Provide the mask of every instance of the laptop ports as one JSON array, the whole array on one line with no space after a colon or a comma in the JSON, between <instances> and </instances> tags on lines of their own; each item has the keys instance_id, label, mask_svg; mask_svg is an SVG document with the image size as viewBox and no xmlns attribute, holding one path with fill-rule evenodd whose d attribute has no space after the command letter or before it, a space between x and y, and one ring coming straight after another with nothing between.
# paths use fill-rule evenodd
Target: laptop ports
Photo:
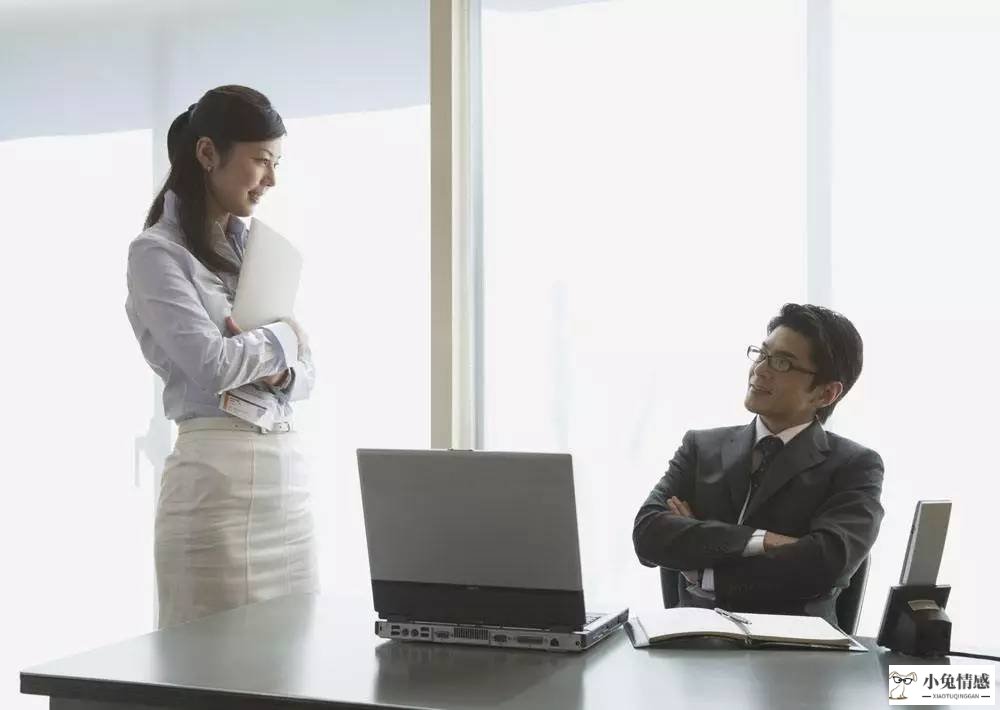
<instances>
[{"instance_id":1,"label":"laptop ports","mask_svg":"<svg viewBox=\"0 0 1000 710\"><path fill-rule=\"evenodd\" d=\"M550 643L549 642L550 647L558 647L560 646L559 641L558 639L554 638L552 640L551 638Z\"/></svg>"},{"instance_id":2,"label":"laptop ports","mask_svg":"<svg viewBox=\"0 0 1000 710\"><path fill-rule=\"evenodd\" d=\"M493 641L497 643L507 643L508 639L507 635L503 634L494 634Z\"/></svg>"}]
</instances>

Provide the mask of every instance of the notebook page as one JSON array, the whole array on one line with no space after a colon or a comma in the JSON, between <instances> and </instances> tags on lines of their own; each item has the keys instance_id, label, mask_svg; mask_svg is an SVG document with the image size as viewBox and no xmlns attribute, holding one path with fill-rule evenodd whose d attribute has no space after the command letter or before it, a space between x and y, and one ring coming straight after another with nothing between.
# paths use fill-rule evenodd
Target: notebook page
<instances>
[{"instance_id":1,"label":"notebook page","mask_svg":"<svg viewBox=\"0 0 1000 710\"><path fill-rule=\"evenodd\" d=\"M710 609L687 607L680 607L641 613L641 623L652 642L665 638L714 634L743 639L744 635L736 624Z\"/></svg>"},{"instance_id":2,"label":"notebook page","mask_svg":"<svg viewBox=\"0 0 1000 710\"><path fill-rule=\"evenodd\" d=\"M812 616L801 616L741 613L740 615L751 622L748 628L754 640L785 640L817 643L851 645L849 638L823 618Z\"/></svg>"}]
</instances>

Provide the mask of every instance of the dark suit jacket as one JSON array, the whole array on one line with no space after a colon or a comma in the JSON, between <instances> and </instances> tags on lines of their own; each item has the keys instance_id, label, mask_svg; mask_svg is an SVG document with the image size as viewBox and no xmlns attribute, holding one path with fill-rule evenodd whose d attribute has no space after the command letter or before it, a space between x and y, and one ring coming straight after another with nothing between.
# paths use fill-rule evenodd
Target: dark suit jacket
<instances>
[{"instance_id":1,"label":"dark suit jacket","mask_svg":"<svg viewBox=\"0 0 1000 710\"><path fill-rule=\"evenodd\" d=\"M716 605L735 611L818 615L836 624L835 600L874 545L884 512L880 502L884 466L878 453L823 429L817 421L801 432L775 457L747 510L743 525L736 524L748 490L755 425L687 432L668 469L637 513L632 540L641 563L679 571L714 568ZM800 538L796 543L770 550L759 556L742 557L743 551L755 528ZM669 513L666 500L675 495L689 503L697 520ZM692 597L681 583L681 605L705 605Z\"/></svg>"}]
</instances>

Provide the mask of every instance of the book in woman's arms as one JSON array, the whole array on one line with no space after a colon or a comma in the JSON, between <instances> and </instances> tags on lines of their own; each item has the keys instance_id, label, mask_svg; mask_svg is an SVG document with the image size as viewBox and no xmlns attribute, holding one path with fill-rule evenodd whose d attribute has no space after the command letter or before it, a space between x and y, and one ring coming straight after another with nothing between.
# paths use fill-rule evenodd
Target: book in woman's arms
<instances>
[{"instance_id":1,"label":"book in woman's arms","mask_svg":"<svg viewBox=\"0 0 1000 710\"><path fill-rule=\"evenodd\" d=\"M675 639L710 637L732 640L750 647L796 647L808 649L819 649L867 651L865 647L820 617L727 612L720 609L715 610L690 607L680 607L649 612L633 617L628 621L631 640L636 648L665 644Z\"/></svg>"}]
</instances>

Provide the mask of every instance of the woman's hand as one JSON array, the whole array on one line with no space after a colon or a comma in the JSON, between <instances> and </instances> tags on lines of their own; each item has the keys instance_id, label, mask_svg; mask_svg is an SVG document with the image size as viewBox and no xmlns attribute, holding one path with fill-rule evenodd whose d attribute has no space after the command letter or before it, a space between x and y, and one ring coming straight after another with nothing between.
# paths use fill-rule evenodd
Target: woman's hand
<instances>
[{"instance_id":1,"label":"woman's hand","mask_svg":"<svg viewBox=\"0 0 1000 710\"><path fill-rule=\"evenodd\" d=\"M287 369L282 372L275 375L262 378L256 382L263 383L272 387L277 387L288 377L288 371ZM225 322L227 327L232 335L237 335L242 333L242 329L234 321L231 316L227 316Z\"/></svg>"},{"instance_id":2,"label":"woman's hand","mask_svg":"<svg viewBox=\"0 0 1000 710\"><path fill-rule=\"evenodd\" d=\"M263 383L272 387L277 387L285 381L290 371L287 369L282 372L275 375L262 378L256 382Z\"/></svg>"}]
</instances>

